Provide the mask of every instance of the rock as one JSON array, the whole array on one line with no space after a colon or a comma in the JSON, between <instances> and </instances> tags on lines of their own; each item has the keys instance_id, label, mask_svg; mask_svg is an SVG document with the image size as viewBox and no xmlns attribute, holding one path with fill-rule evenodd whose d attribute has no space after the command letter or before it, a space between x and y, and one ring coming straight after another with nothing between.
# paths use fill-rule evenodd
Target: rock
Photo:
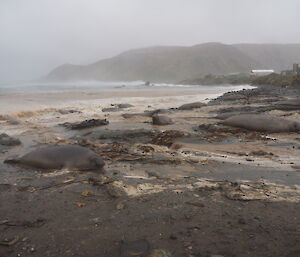
<instances>
[{"instance_id":1,"label":"rock","mask_svg":"<svg viewBox=\"0 0 300 257\"><path fill-rule=\"evenodd\" d=\"M152 121L153 125L168 125L173 124L173 123L172 119L166 116L163 116L155 115L152 117Z\"/></svg>"},{"instance_id":2,"label":"rock","mask_svg":"<svg viewBox=\"0 0 300 257\"><path fill-rule=\"evenodd\" d=\"M127 108L134 107L133 105L129 104L118 104L117 107L123 109Z\"/></svg>"},{"instance_id":3,"label":"rock","mask_svg":"<svg viewBox=\"0 0 300 257\"><path fill-rule=\"evenodd\" d=\"M127 242L121 242L120 252L122 257L141 256L147 256L150 250L150 245L148 241L144 239L139 240Z\"/></svg>"},{"instance_id":4,"label":"rock","mask_svg":"<svg viewBox=\"0 0 300 257\"><path fill-rule=\"evenodd\" d=\"M242 128L255 131L266 132L300 132L300 123L298 122L271 115L263 114L243 114L241 115L237 115L229 118L222 122L225 125L229 126Z\"/></svg>"},{"instance_id":5,"label":"rock","mask_svg":"<svg viewBox=\"0 0 300 257\"><path fill-rule=\"evenodd\" d=\"M86 120L82 122L78 123L67 123L61 124L67 128L74 130L79 129L83 129L95 127L100 126L108 125L109 123L109 121L105 119L89 119L91 120Z\"/></svg>"},{"instance_id":6,"label":"rock","mask_svg":"<svg viewBox=\"0 0 300 257\"><path fill-rule=\"evenodd\" d=\"M21 141L19 139L15 138L12 137L4 133L3 133L1 134L0 135L0 145L9 146L16 146L21 144Z\"/></svg>"},{"instance_id":7,"label":"rock","mask_svg":"<svg viewBox=\"0 0 300 257\"><path fill-rule=\"evenodd\" d=\"M21 121L16 119L11 119L7 121L8 124L13 125L17 125L21 124Z\"/></svg>"},{"instance_id":8,"label":"rock","mask_svg":"<svg viewBox=\"0 0 300 257\"><path fill-rule=\"evenodd\" d=\"M120 108L116 107L112 107L114 108L104 108L103 107L102 112L116 112L121 111Z\"/></svg>"},{"instance_id":9,"label":"rock","mask_svg":"<svg viewBox=\"0 0 300 257\"><path fill-rule=\"evenodd\" d=\"M200 108L204 106L205 106L207 105L201 102L193 102L195 103L190 103L182 105L179 107L177 108L180 110L192 110L196 108Z\"/></svg>"},{"instance_id":10,"label":"rock","mask_svg":"<svg viewBox=\"0 0 300 257\"><path fill-rule=\"evenodd\" d=\"M17 164L25 166L39 169L50 170L60 169L81 170L102 170L105 164L101 157L97 154L89 149L80 146L70 145L64 145L60 146L48 146L36 149L26 154L18 159L9 159L5 160L5 163L12 164Z\"/></svg>"},{"instance_id":11,"label":"rock","mask_svg":"<svg viewBox=\"0 0 300 257\"><path fill-rule=\"evenodd\" d=\"M172 257L172 255L169 251L162 249L154 249L154 251L153 249L149 255L149 257Z\"/></svg>"}]
</instances>

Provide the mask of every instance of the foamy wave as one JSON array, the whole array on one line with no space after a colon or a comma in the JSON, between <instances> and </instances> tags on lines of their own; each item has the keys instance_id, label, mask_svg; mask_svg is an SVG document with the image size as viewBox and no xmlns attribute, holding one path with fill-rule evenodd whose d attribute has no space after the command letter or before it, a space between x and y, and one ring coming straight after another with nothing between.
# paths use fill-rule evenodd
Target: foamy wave
<instances>
[{"instance_id":1,"label":"foamy wave","mask_svg":"<svg viewBox=\"0 0 300 257\"><path fill-rule=\"evenodd\" d=\"M46 113L47 113L59 110L55 108L43 108L45 109L35 110L29 110L21 111L9 114L0 114L0 120L7 120L19 118L19 119L26 118L30 118L42 115Z\"/></svg>"}]
</instances>

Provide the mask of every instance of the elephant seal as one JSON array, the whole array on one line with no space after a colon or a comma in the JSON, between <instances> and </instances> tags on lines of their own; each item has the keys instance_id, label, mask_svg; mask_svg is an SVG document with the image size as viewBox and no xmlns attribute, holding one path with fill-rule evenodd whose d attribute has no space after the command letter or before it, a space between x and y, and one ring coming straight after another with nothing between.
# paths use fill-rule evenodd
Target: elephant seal
<instances>
[{"instance_id":1,"label":"elephant seal","mask_svg":"<svg viewBox=\"0 0 300 257\"><path fill-rule=\"evenodd\" d=\"M153 116L152 117L152 121L153 125L168 125L173 124L173 122L171 118L167 116L155 115Z\"/></svg>"},{"instance_id":2,"label":"elephant seal","mask_svg":"<svg viewBox=\"0 0 300 257\"><path fill-rule=\"evenodd\" d=\"M0 134L0 145L9 146L16 146L21 144L21 141L18 139L10 136L4 133Z\"/></svg>"},{"instance_id":3,"label":"elephant seal","mask_svg":"<svg viewBox=\"0 0 300 257\"><path fill-rule=\"evenodd\" d=\"M193 103L184 104L178 107L178 110L192 110L196 108L200 108L204 106L205 106L207 105L201 102L195 102Z\"/></svg>"},{"instance_id":4,"label":"elephant seal","mask_svg":"<svg viewBox=\"0 0 300 257\"><path fill-rule=\"evenodd\" d=\"M237 127L255 131L266 132L300 132L300 123L298 122L271 115L265 114L242 114L240 115L236 115L225 120L222 124L234 127Z\"/></svg>"},{"instance_id":5,"label":"elephant seal","mask_svg":"<svg viewBox=\"0 0 300 257\"><path fill-rule=\"evenodd\" d=\"M99 155L89 149L80 146L70 145L62 145L60 146L48 146L36 149L32 151L17 159L9 159L4 161L5 163L14 164L18 164L23 166L46 170L64 169L77 170L100 170L104 167L105 163Z\"/></svg>"}]
</instances>

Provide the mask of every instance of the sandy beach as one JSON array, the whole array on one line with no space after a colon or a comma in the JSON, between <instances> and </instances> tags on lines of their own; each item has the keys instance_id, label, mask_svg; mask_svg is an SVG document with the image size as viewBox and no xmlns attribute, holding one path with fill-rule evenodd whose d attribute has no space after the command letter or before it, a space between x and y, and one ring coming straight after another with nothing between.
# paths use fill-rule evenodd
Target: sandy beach
<instances>
[{"instance_id":1,"label":"sandy beach","mask_svg":"<svg viewBox=\"0 0 300 257\"><path fill-rule=\"evenodd\" d=\"M224 94L228 91L243 89L239 87L205 90L192 88L126 89L49 92L12 93L0 96L1 108L1 132L20 140L21 144L13 146L0 145L0 179L1 205L0 232L4 240L0 250L0 256L195 256L224 256L228 257L255 256L283 256L296 257L300 238L298 225L300 194L300 144L299 133L272 133L248 130L222 125L222 120L216 117L221 114L247 110L266 113L292 121L299 121L299 108L289 109L275 103L295 96L295 90L287 90L283 93L275 90L250 89ZM89 149L101 156L106 164L102 172L56 169L45 172L33 167L26 167L4 163L8 159L18 157L46 145L76 145ZM107 120L108 124L76 129L80 122L91 120ZM172 120L169 125L154 125L152 119L155 114L166 116ZM196 108L181 108L185 103L204 103ZM126 108L119 108L117 104L126 104ZM83 123L87 126L94 123Z\"/></svg>"}]
</instances>

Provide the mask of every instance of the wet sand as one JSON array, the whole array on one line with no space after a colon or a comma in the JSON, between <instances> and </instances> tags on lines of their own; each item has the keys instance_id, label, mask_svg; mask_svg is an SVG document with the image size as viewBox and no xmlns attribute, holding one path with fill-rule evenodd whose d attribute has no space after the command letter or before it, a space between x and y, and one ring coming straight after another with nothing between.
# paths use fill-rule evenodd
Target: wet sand
<instances>
[{"instance_id":1,"label":"wet sand","mask_svg":"<svg viewBox=\"0 0 300 257\"><path fill-rule=\"evenodd\" d=\"M81 94L81 92L57 94L42 94L40 98L59 99L59 103L33 112L19 112L10 115L21 122L17 125L8 124L4 116L1 122L1 131L19 138L23 145L12 147L1 146L0 183L1 216L0 221L0 256L188 256L219 256L232 257L253 256L292 257L299 256L300 233L299 229L300 175L299 171L300 133L262 133L221 126L215 116L225 108L275 106L276 100L282 97L282 92L276 96L274 102L267 101L275 96L273 92L261 94L257 92L253 98L245 100L224 101L222 97L215 101L204 100L217 96L214 91L201 96L194 90L146 90L141 91L129 90L123 91ZM5 158L21 155L44 144L73 144L87 147L100 154L106 162L105 173L61 171L44 172L1 163ZM172 118L175 124L163 126L152 126L151 117L138 116L126 120L121 114L156 110L160 108L175 108L164 114ZM66 122L77 122L92 118L109 119L109 125L79 130L69 130L60 125ZM299 120L299 110L287 111L270 110L270 113L293 120ZM182 104L196 101L210 102L204 107L182 111L175 109ZM103 113L102 109L118 103L130 103L133 107ZM79 112L60 114L60 109L69 110L74 109ZM204 124L212 124L216 130L199 127ZM287 92L283 97L293 96L295 92ZM75 102L61 103L67 97ZM10 242L11 246L5 246L5 242Z\"/></svg>"}]
</instances>

